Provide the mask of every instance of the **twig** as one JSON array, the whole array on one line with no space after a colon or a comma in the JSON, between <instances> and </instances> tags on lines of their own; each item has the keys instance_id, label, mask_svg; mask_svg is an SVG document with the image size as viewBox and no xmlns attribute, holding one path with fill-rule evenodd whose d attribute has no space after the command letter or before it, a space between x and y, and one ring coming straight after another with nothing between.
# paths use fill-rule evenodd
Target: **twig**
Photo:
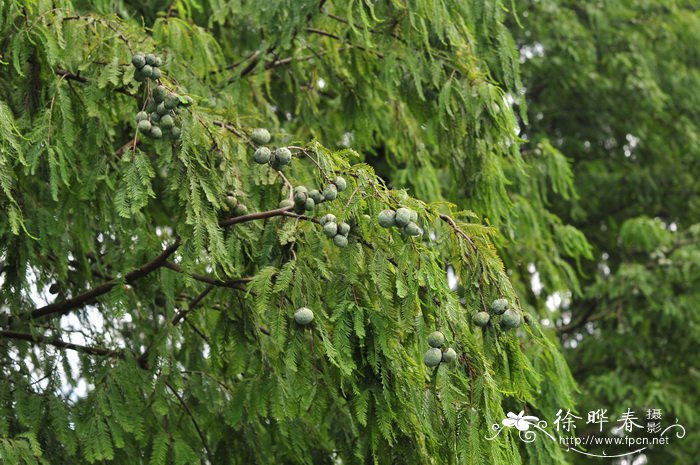
<instances>
[{"instance_id":1,"label":"twig","mask_svg":"<svg viewBox=\"0 0 700 465\"><path fill-rule=\"evenodd\" d=\"M163 379L164 383L174 395L182 406L185 411L190 418L199 436L208 458L209 463L211 464L215 463L211 454L205 437L197 421L192 412L186 403L183 397L173 387L167 380Z\"/></svg>"},{"instance_id":2,"label":"twig","mask_svg":"<svg viewBox=\"0 0 700 465\"><path fill-rule=\"evenodd\" d=\"M88 354L92 355L111 356L121 358L124 356L123 351L90 346L85 346L64 341L60 339L39 335L9 330L0 330L0 337L10 339L22 340L30 342L46 344L62 349L66 349Z\"/></svg>"}]
</instances>

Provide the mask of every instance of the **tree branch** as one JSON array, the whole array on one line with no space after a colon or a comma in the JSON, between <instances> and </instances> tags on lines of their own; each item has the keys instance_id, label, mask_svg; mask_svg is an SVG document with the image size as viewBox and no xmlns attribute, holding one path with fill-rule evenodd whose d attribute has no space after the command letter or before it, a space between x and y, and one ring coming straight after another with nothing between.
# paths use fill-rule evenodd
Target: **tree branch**
<instances>
[{"instance_id":1,"label":"tree branch","mask_svg":"<svg viewBox=\"0 0 700 465\"><path fill-rule=\"evenodd\" d=\"M165 262L164 267L179 273L185 274L198 281L206 283L214 286L232 288L234 289L245 290L244 283L249 282L252 278L246 278L226 280L221 280L208 276L195 273L190 273L184 270L178 265L171 262Z\"/></svg>"},{"instance_id":2,"label":"tree branch","mask_svg":"<svg viewBox=\"0 0 700 465\"><path fill-rule=\"evenodd\" d=\"M64 341L60 339L39 335L9 330L0 330L0 337L10 339L23 340L29 342L40 343L50 345L62 349L73 350L77 352L93 355L110 356L122 358L124 356L123 351L108 349L100 347L85 346Z\"/></svg>"}]
</instances>

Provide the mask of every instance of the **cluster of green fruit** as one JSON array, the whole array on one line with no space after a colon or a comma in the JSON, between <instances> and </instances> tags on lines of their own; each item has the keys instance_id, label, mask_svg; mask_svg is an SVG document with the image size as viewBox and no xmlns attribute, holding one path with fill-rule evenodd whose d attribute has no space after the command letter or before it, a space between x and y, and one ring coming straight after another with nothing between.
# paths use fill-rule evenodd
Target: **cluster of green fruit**
<instances>
[{"instance_id":1,"label":"cluster of green fruit","mask_svg":"<svg viewBox=\"0 0 700 465\"><path fill-rule=\"evenodd\" d=\"M428 337L428 343L431 348L427 350L424 356L424 362L426 366L431 367L437 366L441 363L445 363L449 364L453 362L457 359L457 354L454 349L450 348L441 349L445 341L445 336L439 331L433 331Z\"/></svg>"},{"instance_id":2,"label":"cluster of green fruit","mask_svg":"<svg viewBox=\"0 0 700 465\"><path fill-rule=\"evenodd\" d=\"M423 230L417 225L418 217L416 212L407 208L401 207L395 211L390 209L381 211L378 216L379 225L385 228L397 227L405 234L409 236L419 236L423 234Z\"/></svg>"},{"instance_id":3,"label":"cluster of green fruit","mask_svg":"<svg viewBox=\"0 0 700 465\"><path fill-rule=\"evenodd\" d=\"M261 128L257 128L252 131L251 137L252 141L260 146L254 153L254 161L259 164L270 164L273 168L278 170L285 166L290 164L292 159L292 152L286 147L281 147L273 151L264 145L271 141L271 135L267 129Z\"/></svg>"},{"instance_id":4,"label":"cluster of green fruit","mask_svg":"<svg viewBox=\"0 0 700 465\"><path fill-rule=\"evenodd\" d=\"M348 239L347 237L351 228L349 224L345 222L338 223L334 214L327 214L320 218L319 222L323 227L323 231L326 236L333 239L335 245L341 248L348 246Z\"/></svg>"},{"instance_id":5,"label":"cluster of green fruit","mask_svg":"<svg viewBox=\"0 0 700 465\"><path fill-rule=\"evenodd\" d=\"M515 310L510 308L509 301L504 298L500 298L493 301L491 305L491 312L495 315L502 315L501 322L502 327L506 329L513 329L519 327L521 324L521 315ZM485 311L479 311L473 317L474 323L478 326L484 327L490 323L491 315Z\"/></svg>"},{"instance_id":6,"label":"cluster of green fruit","mask_svg":"<svg viewBox=\"0 0 700 465\"><path fill-rule=\"evenodd\" d=\"M248 209L246 205L239 202L237 198L231 193L230 193L225 197L224 208L225 211L231 211L234 216L240 216L248 214Z\"/></svg>"},{"instance_id":7,"label":"cluster of green fruit","mask_svg":"<svg viewBox=\"0 0 700 465\"><path fill-rule=\"evenodd\" d=\"M148 78L154 79L155 80L161 77L160 67L162 62L161 58L153 54L137 53L133 55L131 62L135 68L134 75L134 79L139 82L141 82Z\"/></svg>"},{"instance_id":8,"label":"cluster of green fruit","mask_svg":"<svg viewBox=\"0 0 700 465\"><path fill-rule=\"evenodd\" d=\"M306 307L301 307L296 311L294 315L294 319L296 323L302 326L308 325L313 320L314 316L313 311Z\"/></svg>"}]
</instances>

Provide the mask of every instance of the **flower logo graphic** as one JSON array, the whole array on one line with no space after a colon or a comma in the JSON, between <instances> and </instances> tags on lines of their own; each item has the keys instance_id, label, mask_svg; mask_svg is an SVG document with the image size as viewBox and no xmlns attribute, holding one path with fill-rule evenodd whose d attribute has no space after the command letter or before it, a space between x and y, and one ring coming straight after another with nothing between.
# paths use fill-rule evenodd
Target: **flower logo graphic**
<instances>
[{"instance_id":1,"label":"flower logo graphic","mask_svg":"<svg viewBox=\"0 0 700 465\"><path fill-rule=\"evenodd\" d=\"M516 427L520 431L527 431L531 424L536 424L540 418L533 416L524 416L524 411L520 411L517 415L512 412L507 412L507 418L502 420L502 424L506 427Z\"/></svg>"}]
</instances>

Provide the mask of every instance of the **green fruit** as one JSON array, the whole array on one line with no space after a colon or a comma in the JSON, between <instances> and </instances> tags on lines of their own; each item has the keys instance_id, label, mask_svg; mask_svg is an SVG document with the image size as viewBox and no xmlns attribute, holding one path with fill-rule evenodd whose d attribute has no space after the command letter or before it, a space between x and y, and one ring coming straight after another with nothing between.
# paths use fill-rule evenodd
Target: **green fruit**
<instances>
[{"instance_id":1,"label":"green fruit","mask_svg":"<svg viewBox=\"0 0 700 465\"><path fill-rule=\"evenodd\" d=\"M319 222L320 224L325 226L326 224L331 222L334 223L336 222L336 219L335 215L331 214L327 214L320 218Z\"/></svg>"},{"instance_id":2,"label":"green fruit","mask_svg":"<svg viewBox=\"0 0 700 465\"><path fill-rule=\"evenodd\" d=\"M442 362L445 363L449 364L453 362L457 359L457 353L452 348L448 348L443 352L442 353Z\"/></svg>"},{"instance_id":3,"label":"green fruit","mask_svg":"<svg viewBox=\"0 0 700 465\"><path fill-rule=\"evenodd\" d=\"M162 63L161 57L157 56L155 57L155 61L152 66L159 67L163 64Z\"/></svg>"},{"instance_id":4,"label":"green fruit","mask_svg":"<svg viewBox=\"0 0 700 465\"><path fill-rule=\"evenodd\" d=\"M338 224L338 234L345 236L349 235L350 230L350 226L347 222L342 222Z\"/></svg>"},{"instance_id":5,"label":"green fruit","mask_svg":"<svg viewBox=\"0 0 700 465\"><path fill-rule=\"evenodd\" d=\"M347 237L339 234L334 237L334 242L336 246L343 248L347 246L348 245L348 241Z\"/></svg>"},{"instance_id":6,"label":"green fruit","mask_svg":"<svg viewBox=\"0 0 700 465\"><path fill-rule=\"evenodd\" d=\"M139 122L144 120L148 120L148 113L147 113L144 111L140 111L136 116L136 121Z\"/></svg>"},{"instance_id":7,"label":"green fruit","mask_svg":"<svg viewBox=\"0 0 700 465\"><path fill-rule=\"evenodd\" d=\"M329 237L332 238L336 236L338 231L338 226L336 223L332 222L328 222L324 224L323 229L324 234Z\"/></svg>"},{"instance_id":8,"label":"green fruit","mask_svg":"<svg viewBox=\"0 0 700 465\"><path fill-rule=\"evenodd\" d=\"M179 98L177 94L171 92L166 95L164 102L166 108L171 109L171 110L177 107L179 103Z\"/></svg>"},{"instance_id":9,"label":"green fruit","mask_svg":"<svg viewBox=\"0 0 700 465\"><path fill-rule=\"evenodd\" d=\"M152 100L150 100L146 106L145 111L150 114L151 113L155 112L157 107L157 103Z\"/></svg>"},{"instance_id":10,"label":"green fruit","mask_svg":"<svg viewBox=\"0 0 700 465\"><path fill-rule=\"evenodd\" d=\"M153 69L151 65L145 64L140 70L146 78L150 78ZM136 75L136 70L135 73Z\"/></svg>"},{"instance_id":11,"label":"green fruit","mask_svg":"<svg viewBox=\"0 0 700 465\"><path fill-rule=\"evenodd\" d=\"M247 206L241 203L238 203L235 207L234 211L234 215L237 216L242 216L247 214L248 210Z\"/></svg>"},{"instance_id":12,"label":"green fruit","mask_svg":"<svg viewBox=\"0 0 700 465\"><path fill-rule=\"evenodd\" d=\"M138 82L143 82L147 76L145 74L143 71L143 68L138 68L134 70L134 79Z\"/></svg>"},{"instance_id":13,"label":"green fruit","mask_svg":"<svg viewBox=\"0 0 700 465\"><path fill-rule=\"evenodd\" d=\"M282 148L278 148L275 152L276 156L276 158L281 165L286 165L290 164L292 159L292 154L291 152L288 148L284 147L280 147Z\"/></svg>"},{"instance_id":14,"label":"green fruit","mask_svg":"<svg viewBox=\"0 0 700 465\"><path fill-rule=\"evenodd\" d=\"M379 225L385 228L392 228L395 224L395 220L396 212L393 210L387 209L389 210L384 210L379 213L378 218Z\"/></svg>"},{"instance_id":15,"label":"green fruit","mask_svg":"<svg viewBox=\"0 0 700 465\"><path fill-rule=\"evenodd\" d=\"M158 103L160 103L164 101L167 94L167 91L165 87L161 85L158 85L153 91L153 95L152 93L154 100Z\"/></svg>"},{"instance_id":16,"label":"green fruit","mask_svg":"<svg viewBox=\"0 0 700 465\"><path fill-rule=\"evenodd\" d=\"M517 328L521 323L521 317L515 310L509 309L503 313L502 321L502 325L507 329Z\"/></svg>"},{"instance_id":17,"label":"green fruit","mask_svg":"<svg viewBox=\"0 0 700 465\"><path fill-rule=\"evenodd\" d=\"M151 123L147 120L142 120L138 122L137 127L138 131L143 133L147 133L151 131L152 127Z\"/></svg>"},{"instance_id":18,"label":"green fruit","mask_svg":"<svg viewBox=\"0 0 700 465\"><path fill-rule=\"evenodd\" d=\"M315 203L319 203L323 201L323 196L319 190L318 189L314 189L310 191L309 192L309 197L313 199Z\"/></svg>"},{"instance_id":19,"label":"green fruit","mask_svg":"<svg viewBox=\"0 0 700 465\"><path fill-rule=\"evenodd\" d=\"M134 67L138 68L142 68L146 63L145 56L142 54L136 54L132 56L132 58L131 62Z\"/></svg>"},{"instance_id":20,"label":"green fruit","mask_svg":"<svg viewBox=\"0 0 700 465\"><path fill-rule=\"evenodd\" d=\"M165 115L169 113L169 111L162 102L157 105L156 111L160 116Z\"/></svg>"},{"instance_id":21,"label":"green fruit","mask_svg":"<svg viewBox=\"0 0 700 465\"><path fill-rule=\"evenodd\" d=\"M411 212L409 209L401 207L396 212L395 220L396 226L403 228L411 221Z\"/></svg>"},{"instance_id":22,"label":"green fruit","mask_svg":"<svg viewBox=\"0 0 700 465\"><path fill-rule=\"evenodd\" d=\"M147 64L148 65L152 65L150 66L156 65L157 61L157 57L153 54L148 54L145 56L145 60Z\"/></svg>"},{"instance_id":23,"label":"green fruit","mask_svg":"<svg viewBox=\"0 0 700 465\"><path fill-rule=\"evenodd\" d=\"M305 205L308 198L307 192L299 191L294 194L294 201L296 205L301 206Z\"/></svg>"},{"instance_id":24,"label":"green fruit","mask_svg":"<svg viewBox=\"0 0 700 465\"><path fill-rule=\"evenodd\" d=\"M227 205L231 208L235 208L238 204L238 202L237 198L233 195L230 194L225 197L225 201Z\"/></svg>"},{"instance_id":25,"label":"green fruit","mask_svg":"<svg viewBox=\"0 0 700 465\"><path fill-rule=\"evenodd\" d=\"M346 180L342 177L338 175L332 183L336 185L338 192L342 192L346 190L347 186Z\"/></svg>"},{"instance_id":26,"label":"green fruit","mask_svg":"<svg viewBox=\"0 0 700 465\"><path fill-rule=\"evenodd\" d=\"M292 200L288 199L283 199L285 200L280 201L278 205L278 208L288 208L294 206L294 202Z\"/></svg>"},{"instance_id":27,"label":"green fruit","mask_svg":"<svg viewBox=\"0 0 700 465\"><path fill-rule=\"evenodd\" d=\"M156 123L157 123L160 121L161 115L154 111L150 114L150 118L151 122Z\"/></svg>"},{"instance_id":28,"label":"green fruit","mask_svg":"<svg viewBox=\"0 0 700 465\"><path fill-rule=\"evenodd\" d=\"M160 126L164 129L170 129L175 126L173 125L175 124L174 120L172 116L168 114L165 115L160 118Z\"/></svg>"},{"instance_id":29,"label":"green fruit","mask_svg":"<svg viewBox=\"0 0 700 465\"><path fill-rule=\"evenodd\" d=\"M263 128L257 128L252 131L251 138L255 143L259 145L263 145L269 143L271 139L271 136L268 130Z\"/></svg>"},{"instance_id":30,"label":"green fruit","mask_svg":"<svg viewBox=\"0 0 700 465\"><path fill-rule=\"evenodd\" d=\"M430 346L434 348L438 348L442 346L443 345L445 340L445 336L439 331L435 331L431 333L430 333L428 337L428 342Z\"/></svg>"},{"instance_id":31,"label":"green fruit","mask_svg":"<svg viewBox=\"0 0 700 465\"><path fill-rule=\"evenodd\" d=\"M416 211L410 210L410 221L416 223L418 219L418 216Z\"/></svg>"},{"instance_id":32,"label":"green fruit","mask_svg":"<svg viewBox=\"0 0 700 465\"><path fill-rule=\"evenodd\" d=\"M504 298L500 298L495 300L494 300L491 305L491 309L493 313L499 315L505 313L509 306L508 300Z\"/></svg>"},{"instance_id":33,"label":"green fruit","mask_svg":"<svg viewBox=\"0 0 700 465\"><path fill-rule=\"evenodd\" d=\"M307 198L306 203L305 201L304 207L306 211L311 211L314 209L315 205L315 203L313 199L311 198Z\"/></svg>"},{"instance_id":34,"label":"green fruit","mask_svg":"<svg viewBox=\"0 0 700 465\"><path fill-rule=\"evenodd\" d=\"M174 127L170 130L170 134L171 138L175 139L179 139L181 135L181 129L178 127Z\"/></svg>"},{"instance_id":35,"label":"green fruit","mask_svg":"<svg viewBox=\"0 0 700 465\"><path fill-rule=\"evenodd\" d=\"M483 327L487 325L490 319L490 317L489 313L484 311L481 311L476 313L473 317L473 319L474 323L478 326Z\"/></svg>"},{"instance_id":36,"label":"green fruit","mask_svg":"<svg viewBox=\"0 0 700 465\"><path fill-rule=\"evenodd\" d=\"M424 357L424 364L429 367L434 367L439 365L442 360L442 353L440 349L436 348L431 348L426 351Z\"/></svg>"},{"instance_id":37,"label":"green fruit","mask_svg":"<svg viewBox=\"0 0 700 465\"><path fill-rule=\"evenodd\" d=\"M160 127L158 126L153 125L151 128L150 132L150 136L154 138L159 139L162 137L162 131Z\"/></svg>"},{"instance_id":38,"label":"green fruit","mask_svg":"<svg viewBox=\"0 0 700 465\"><path fill-rule=\"evenodd\" d=\"M270 160L272 153L269 148L265 147L259 147L254 153L254 161L259 164L267 164Z\"/></svg>"},{"instance_id":39,"label":"green fruit","mask_svg":"<svg viewBox=\"0 0 700 465\"><path fill-rule=\"evenodd\" d=\"M193 99L189 96L181 96L180 98L179 96L180 105L184 107L188 107L192 105L193 105Z\"/></svg>"},{"instance_id":40,"label":"green fruit","mask_svg":"<svg viewBox=\"0 0 700 465\"><path fill-rule=\"evenodd\" d=\"M161 76L161 71L160 69L156 67L152 67L150 74L150 77L153 79L159 79Z\"/></svg>"},{"instance_id":41,"label":"green fruit","mask_svg":"<svg viewBox=\"0 0 700 465\"><path fill-rule=\"evenodd\" d=\"M308 325L313 320L314 316L313 311L305 307L301 307L295 312L294 317L295 322L300 325Z\"/></svg>"},{"instance_id":42,"label":"green fruit","mask_svg":"<svg viewBox=\"0 0 700 465\"><path fill-rule=\"evenodd\" d=\"M409 222L403 229L404 233L410 236L420 236L423 232L421 228L415 223L413 222Z\"/></svg>"},{"instance_id":43,"label":"green fruit","mask_svg":"<svg viewBox=\"0 0 700 465\"><path fill-rule=\"evenodd\" d=\"M331 201L336 199L338 194L338 192L337 187L333 184L329 184L324 190L323 195L326 200Z\"/></svg>"},{"instance_id":44,"label":"green fruit","mask_svg":"<svg viewBox=\"0 0 700 465\"><path fill-rule=\"evenodd\" d=\"M302 192L306 194L308 194L308 189L303 185L299 185L294 188L294 193Z\"/></svg>"}]
</instances>

